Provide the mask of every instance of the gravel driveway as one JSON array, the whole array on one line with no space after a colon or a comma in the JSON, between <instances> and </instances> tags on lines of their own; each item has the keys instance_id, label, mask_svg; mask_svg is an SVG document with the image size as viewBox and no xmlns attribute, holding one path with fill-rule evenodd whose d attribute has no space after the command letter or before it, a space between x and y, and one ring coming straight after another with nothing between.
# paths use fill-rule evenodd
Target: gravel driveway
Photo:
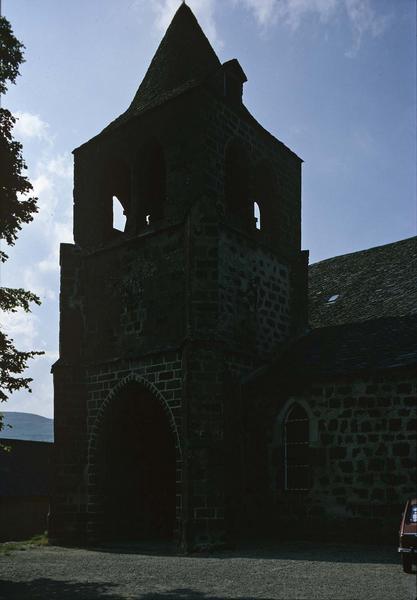
<instances>
[{"instance_id":1,"label":"gravel driveway","mask_svg":"<svg viewBox=\"0 0 417 600\"><path fill-rule=\"evenodd\" d=\"M299 543L283 543L278 546L253 546L236 551L204 555L179 556L165 548L133 546L112 547L88 550L56 547L32 547L0 558L0 600L58 599L63 600L129 599L148 600L218 600L223 599L248 600L252 599L267 600L319 599L324 600L416 600L415 575L403 575L395 548L376 546Z\"/></svg>"}]
</instances>

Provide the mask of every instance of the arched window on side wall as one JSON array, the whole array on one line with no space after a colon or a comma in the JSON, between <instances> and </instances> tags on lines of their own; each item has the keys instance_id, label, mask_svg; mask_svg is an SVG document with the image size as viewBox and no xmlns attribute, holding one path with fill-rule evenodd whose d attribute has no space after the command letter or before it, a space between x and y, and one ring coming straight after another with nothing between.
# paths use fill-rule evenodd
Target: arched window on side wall
<instances>
[{"instance_id":1,"label":"arched window on side wall","mask_svg":"<svg viewBox=\"0 0 417 600\"><path fill-rule=\"evenodd\" d=\"M164 218L165 214L166 188L166 167L163 149L156 141L147 146L144 152L144 165L142 183L142 200L141 221L140 226L145 227L151 225Z\"/></svg>"},{"instance_id":2,"label":"arched window on side wall","mask_svg":"<svg viewBox=\"0 0 417 600\"><path fill-rule=\"evenodd\" d=\"M299 404L295 404L289 411L284 422L284 484L285 490L292 491L300 491L310 489L310 474L309 453L310 425L307 413L303 407Z\"/></svg>"},{"instance_id":3,"label":"arched window on side wall","mask_svg":"<svg viewBox=\"0 0 417 600\"><path fill-rule=\"evenodd\" d=\"M246 152L240 143L233 139L226 147L225 158L225 174L224 187L226 207L227 212L237 216L247 224L253 223L253 208L249 198L250 166L248 157Z\"/></svg>"}]
</instances>

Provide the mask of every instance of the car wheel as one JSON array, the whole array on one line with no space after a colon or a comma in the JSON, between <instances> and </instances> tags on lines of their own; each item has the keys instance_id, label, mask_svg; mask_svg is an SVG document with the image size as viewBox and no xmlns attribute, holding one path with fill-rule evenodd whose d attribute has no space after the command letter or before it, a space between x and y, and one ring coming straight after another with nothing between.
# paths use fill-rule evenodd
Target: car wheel
<instances>
[{"instance_id":1,"label":"car wheel","mask_svg":"<svg viewBox=\"0 0 417 600\"><path fill-rule=\"evenodd\" d=\"M402 561L403 571L406 573L412 573L412 561L410 556L403 554L402 557Z\"/></svg>"}]
</instances>

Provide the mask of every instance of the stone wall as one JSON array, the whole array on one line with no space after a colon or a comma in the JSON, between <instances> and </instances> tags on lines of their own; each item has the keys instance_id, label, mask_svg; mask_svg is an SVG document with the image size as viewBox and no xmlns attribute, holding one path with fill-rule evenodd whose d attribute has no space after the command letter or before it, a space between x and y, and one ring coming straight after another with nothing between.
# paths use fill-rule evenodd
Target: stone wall
<instances>
[{"instance_id":1,"label":"stone wall","mask_svg":"<svg viewBox=\"0 0 417 600\"><path fill-rule=\"evenodd\" d=\"M199 97L200 108L205 120L204 135L205 182L204 187L210 197L219 199L220 203L224 204L225 155L228 143L233 140L239 143L248 155L250 174L249 180L254 177L257 167L262 164L267 164L272 171L276 186L274 195L268 198L270 227L272 234L263 236L277 249L288 255L299 252L301 241L301 161L291 150L261 127L245 108L229 105L224 99L216 99L208 93ZM252 202L261 202L258 191L251 189ZM236 218L231 217L229 222L236 226Z\"/></svg>"},{"instance_id":2,"label":"stone wall","mask_svg":"<svg viewBox=\"0 0 417 600\"><path fill-rule=\"evenodd\" d=\"M183 432L183 411L182 407L183 387L183 358L181 352L172 351L161 354L150 354L139 360L123 360L92 366L87 370L86 383L88 398L88 464L86 520L87 524L87 536L90 541L96 539L106 539L106 524L102 522L103 499L100 495L100 488L97 487L102 458L99 451L104 423L110 410L117 411L122 395L128 384L137 384L138 403L140 400L141 389L149 391L157 402L163 407L174 441L172 450L176 455L176 475L177 487L176 494L177 534L179 535L179 522L181 518L183 490L182 486L183 470L183 452L182 448Z\"/></svg>"},{"instance_id":3,"label":"stone wall","mask_svg":"<svg viewBox=\"0 0 417 600\"><path fill-rule=\"evenodd\" d=\"M58 538L65 531L92 539L103 533L102 500L97 483L101 460L95 449L107 407L116 404L123 385L134 380L148 390L165 408L178 442L177 535L183 547L203 546L225 542L238 527L235 509L244 493L242 468L244 421L238 381L265 362L277 345L306 324L306 256L300 250L301 159L268 133L239 105L235 107L201 86L121 125L107 130L75 151L74 226L76 246L63 246L61 264L61 356L54 368L57 444L57 487L54 497L54 525ZM257 231L252 213L245 223L226 205L225 190L227 148L232 140L244 146L250 163L248 195L241 199L251 208L258 201L264 212L261 218L272 226ZM147 205L147 149L156 145L163 151L166 178L163 217L147 226L143 221ZM120 188L125 197L127 223L125 233L112 228L111 199Z\"/></svg>"},{"instance_id":4,"label":"stone wall","mask_svg":"<svg viewBox=\"0 0 417 600\"><path fill-rule=\"evenodd\" d=\"M322 489L326 487L328 513L370 518L384 516L384 512L396 514L395 507L401 507L405 498L415 493L415 483L417 479L416 466L417 415L416 410L417 391L415 379L400 375L393 379L389 376L375 377L351 383L319 386L312 391L313 414L318 417L319 444L326 449L327 466L318 467L314 476L312 498L318 493L321 501L323 497Z\"/></svg>"},{"instance_id":5,"label":"stone wall","mask_svg":"<svg viewBox=\"0 0 417 600\"><path fill-rule=\"evenodd\" d=\"M319 528L323 537L348 537L361 539L372 536L392 542L397 534L400 514L406 499L416 494L417 388L413 373L394 369L370 375L366 374L315 381L309 384L292 383L298 392L294 394L282 393L282 389L268 398L269 442L257 453L269 458L270 470L259 477L261 481L269 481L271 520L279 531L286 535L297 534L316 535ZM286 491L284 481L284 451L283 428L286 415L295 401L307 408L310 419L310 467L311 471L310 490L306 492Z\"/></svg>"},{"instance_id":6,"label":"stone wall","mask_svg":"<svg viewBox=\"0 0 417 600\"><path fill-rule=\"evenodd\" d=\"M109 358L135 356L143 352L149 352L168 347L177 346L184 335L184 244L181 229L168 232L158 232L129 241L85 256L77 293L83 297L85 325L84 341L85 359L95 362Z\"/></svg>"},{"instance_id":7,"label":"stone wall","mask_svg":"<svg viewBox=\"0 0 417 600\"><path fill-rule=\"evenodd\" d=\"M187 348L188 363L186 374L186 387L185 394L187 405L186 415L187 423L187 434L184 440L188 458L187 470L188 494L188 534L192 547L203 548L229 543L234 538L235 524L240 516L240 506L242 498L243 416L239 384L242 377L252 371L256 365L251 357L244 352L233 352L202 342L196 342Z\"/></svg>"},{"instance_id":8,"label":"stone wall","mask_svg":"<svg viewBox=\"0 0 417 600\"><path fill-rule=\"evenodd\" d=\"M235 231L228 229L222 232L219 245L220 267L219 295L220 311L220 333L229 346L243 348L249 352L255 349L258 356L266 356L276 349L278 343L288 338L290 329L290 292L289 267L285 264L272 252Z\"/></svg>"}]
</instances>

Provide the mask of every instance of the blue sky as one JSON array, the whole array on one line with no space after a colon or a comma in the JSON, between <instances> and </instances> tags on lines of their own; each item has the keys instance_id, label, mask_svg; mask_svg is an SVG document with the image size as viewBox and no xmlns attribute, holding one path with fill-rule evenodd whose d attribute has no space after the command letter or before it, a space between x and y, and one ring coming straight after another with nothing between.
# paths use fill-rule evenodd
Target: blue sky
<instances>
[{"instance_id":1,"label":"blue sky","mask_svg":"<svg viewBox=\"0 0 417 600\"><path fill-rule=\"evenodd\" d=\"M416 235L416 123L416 29L415 0L188 0L192 8L222 61L237 57L248 77L244 93L245 104L261 124L303 158L303 248L309 249L311 262ZM26 45L26 62L21 69L21 76L3 100L3 105L20 117L14 135L23 142L28 173L39 197L40 212L32 223L24 228L1 273L1 285L27 288L40 294L43 304L30 315L4 315L2 321L20 349L44 349L46 355L33 361L28 374L34 378L33 393L16 393L4 408L53 416L51 365L58 355L59 242L72 242L72 149L96 134L127 108L180 1L176 0L3 0L3 14L9 19L18 38Z\"/></svg>"}]
</instances>

